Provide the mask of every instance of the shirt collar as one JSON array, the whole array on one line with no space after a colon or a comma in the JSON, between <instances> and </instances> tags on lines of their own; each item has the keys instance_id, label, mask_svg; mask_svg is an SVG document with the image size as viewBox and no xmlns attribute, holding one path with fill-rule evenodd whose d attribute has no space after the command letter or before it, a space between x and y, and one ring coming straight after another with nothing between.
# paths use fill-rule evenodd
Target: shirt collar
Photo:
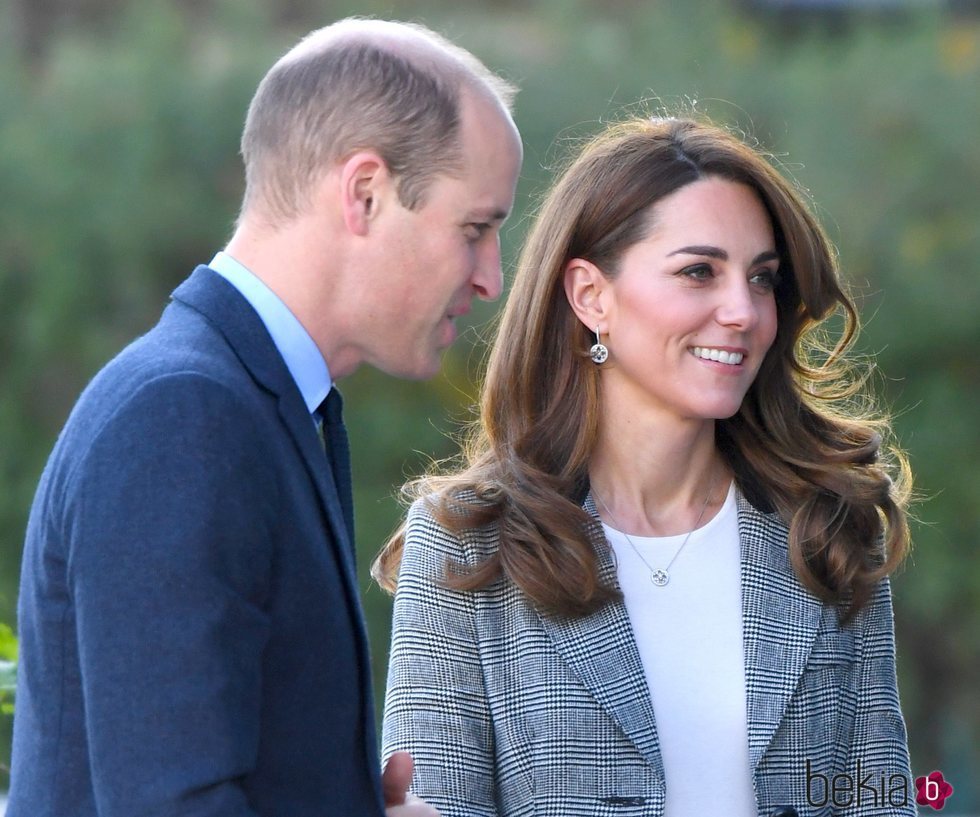
<instances>
[{"instance_id":1,"label":"shirt collar","mask_svg":"<svg viewBox=\"0 0 980 817\"><path fill-rule=\"evenodd\" d=\"M269 333L297 386L310 413L314 412L325 398L332 386L332 380L325 360L312 338L296 317L276 294L252 272L226 252L218 252L208 266L235 287L256 311Z\"/></svg>"}]
</instances>

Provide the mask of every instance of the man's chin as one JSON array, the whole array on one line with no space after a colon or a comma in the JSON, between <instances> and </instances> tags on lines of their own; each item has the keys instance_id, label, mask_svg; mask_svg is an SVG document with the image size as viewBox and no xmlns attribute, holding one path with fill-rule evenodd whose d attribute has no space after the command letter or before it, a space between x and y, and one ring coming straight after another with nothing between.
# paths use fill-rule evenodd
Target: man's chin
<instances>
[{"instance_id":1,"label":"man's chin","mask_svg":"<svg viewBox=\"0 0 980 817\"><path fill-rule=\"evenodd\" d=\"M425 359L377 365L376 368L388 375L401 379L416 381L423 381L431 379L439 375L442 369L442 360L445 350L438 350Z\"/></svg>"}]
</instances>

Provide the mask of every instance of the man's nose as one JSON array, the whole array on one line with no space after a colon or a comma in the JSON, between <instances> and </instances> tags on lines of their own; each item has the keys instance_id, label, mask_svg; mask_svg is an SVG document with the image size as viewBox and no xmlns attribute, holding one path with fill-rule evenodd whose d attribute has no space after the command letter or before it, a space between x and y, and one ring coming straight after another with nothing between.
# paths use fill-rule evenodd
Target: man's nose
<instances>
[{"instance_id":1,"label":"man's nose","mask_svg":"<svg viewBox=\"0 0 980 817\"><path fill-rule=\"evenodd\" d=\"M499 298L503 289L503 281L499 235L496 235L492 241L486 241L484 245L479 252L473 276L473 286L477 295L481 300L492 301Z\"/></svg>"}]
</instances>

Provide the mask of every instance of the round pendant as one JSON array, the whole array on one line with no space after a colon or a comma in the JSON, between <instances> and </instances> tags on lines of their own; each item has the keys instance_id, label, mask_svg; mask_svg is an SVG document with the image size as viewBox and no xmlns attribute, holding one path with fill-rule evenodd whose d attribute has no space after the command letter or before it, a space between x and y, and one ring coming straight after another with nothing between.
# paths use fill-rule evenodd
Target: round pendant
<instances>
[{"instance_id":1,"label":"round pendant","mask_svg":"<svg viewBox=\"0 0 980 817\"><path fill-rule=\"evenodd\" d=\"M667 585L669 581L669 575L666 570L658 569L650 573L650 579L653 584L659 587Z\"/></svg>"},{"instance_id":2,"label":"round pendant","mask_svg":"<svg viewBox=\"0 0 980 817\"><path fill-rule=\"evenodd\" d=\"M590 356L593 362L597 364L601 364L607 360L609 352L607 347L604 344L598 343L592 346L590 350Z\"/></svg>"}]
</instances>

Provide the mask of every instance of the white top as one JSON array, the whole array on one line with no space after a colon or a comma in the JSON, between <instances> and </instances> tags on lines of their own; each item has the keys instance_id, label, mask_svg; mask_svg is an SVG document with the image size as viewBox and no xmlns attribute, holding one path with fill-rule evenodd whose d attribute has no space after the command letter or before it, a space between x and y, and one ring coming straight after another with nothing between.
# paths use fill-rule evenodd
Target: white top
<instances>
[{"instance_id":1,"label":"white top","mask_svg":"<svg viewBox=\"0 0 980 817\"><path fill-rule=\"evenodd\" d=\"M722 812L728 817L757 817L757 809L749 763L742 630L740 551L734 482L720 511L692 535L669 569L669 583L661 588L651 583L649 570L620 531L602 525L616 557L618 577L652 698L666 779L666 817L691 817ZM666 537L629 536L652 569L666 568L687 534Z\"/></svg>"}]
</instances>

